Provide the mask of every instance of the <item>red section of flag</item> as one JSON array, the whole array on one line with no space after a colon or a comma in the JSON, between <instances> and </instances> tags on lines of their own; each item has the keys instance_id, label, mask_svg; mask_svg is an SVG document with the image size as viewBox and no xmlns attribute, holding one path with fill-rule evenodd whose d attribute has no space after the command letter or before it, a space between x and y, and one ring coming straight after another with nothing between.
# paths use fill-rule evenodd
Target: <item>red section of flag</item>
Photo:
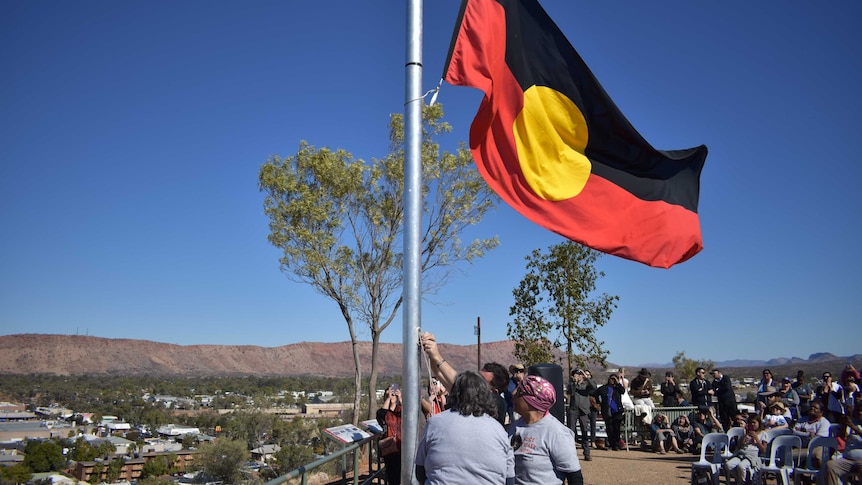
<instances>
[{"instance_id":1,"label":"red section of flag","mask_svg":"<svg viewBox=\"0 0 862 485\"><path fill-rule=\"evenodd\" d=\"M591 173L582 192L571 198L559 201L551 201L538 197L527 183L521 170L512 126L524 103L524 90L506 62L507 32L506 9L497 0L465 0L460 26L452 46L445 78L451 84L475 87L486 93L470 130L470 146L479 171L488 183L502 199L530 220L563 236L598 250L653 266L666 268L690 258L703 249L698 216L695 211L661 200L643 200L616 182L625 179L630 186L635 185L648 169L626 172L618 168L633 166L630 160L620 160L620 164L604 163L623 175L614 180ZM590 145L597 146L606 143L619 143L618 140L595 140L596 134L590 126ZM644 178L644 183L655 183L654 179ZM660 154L644 142L647 150ZM584 105L602 105L584 100ZM550 19L541 19L555 28ZM515 25L534 19L520 20ZM591 159L596 167L601 162Z\"/></svg>"}]
</instances>

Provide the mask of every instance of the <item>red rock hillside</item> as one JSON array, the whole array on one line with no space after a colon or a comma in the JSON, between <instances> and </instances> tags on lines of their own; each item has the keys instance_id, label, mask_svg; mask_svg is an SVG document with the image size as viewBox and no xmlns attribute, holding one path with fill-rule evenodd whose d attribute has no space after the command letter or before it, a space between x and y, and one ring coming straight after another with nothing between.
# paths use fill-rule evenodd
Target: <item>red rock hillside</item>
<instances>
[{"instance_id":1,"label":"red rock hillside","mask_svg":"<svg viewBox=\"0 0 862 485\"><path fill-rule=\"evenodd\" d=\"M134 375L178 375L189 376L212 375L316 375L336 377L353 376L353 363L350 342L320 343L305 342L277 347L219 345L191 345L185 346L142 340L101 338L92 336L31 334L0 336L0 374L46 374L69 375L93 374ZM476 345L463 346L440 344L441 351L456 368L475 370L477 355ZM380 350L381 375L400 375L402 370L402 352L400 344L381 343ZM515 361L512 355L514 343L510 341L482 343L481 356L483 362L495 361L507 366ZM359 342L359 351L364 375L370 370L371 342Z\"/></svg>"}]
</instances>

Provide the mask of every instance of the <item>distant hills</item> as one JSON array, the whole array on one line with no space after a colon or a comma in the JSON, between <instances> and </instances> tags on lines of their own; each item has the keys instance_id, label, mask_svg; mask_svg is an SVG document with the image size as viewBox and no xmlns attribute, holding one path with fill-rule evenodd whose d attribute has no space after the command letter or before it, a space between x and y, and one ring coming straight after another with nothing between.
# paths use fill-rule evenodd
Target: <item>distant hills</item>
<instances>
[{"instance_id":1,"label":"distant hills","mask_svg":"<svg viewBox=\"0 0 862 485\"><path fill-rule=\"evenodd\" d=\"M715 362L716 367L736 368L743 367L771 367L801 365L809 365L821 363L828 364L834 364L837 360L843 363L850 362L859 362L862 358L862 354L855 354L851 356L837 356L831 353L821 353L811 354L806 360L798 357L783 357L766 360L757 360L737 359ZM650 368L658 368L673 367L673 363L657 364L654 363L641 365Z\"/></svg>"},{"instance_id":2,"label":"distant hills","mask_svg":"<svg viewBox=\"0 0 862 485\"><path fill-rule=\"evenodd\" d=\"M276 347L225 345L179 345L142 340L101 338L92 336L40 334L0 335L0 374L111 375L239 376L244 375L273 376L314 375L333 377L352 377L354 366L350 342L326 343L304 342ZM476 370L477 345L463 346L442 344L438 346L455 368ZM402 371L402 348L401 344L381 343L379 349L380 374L385 375L400 375ZM514 361L514 344L508 341L482 343L481 350L482 361L497 361L507 366ZM359 342L358 347L363 374L367 375L370 370L371 342Z\"/></svg>"},{"instance_id":3,"label":"distant hills","mask_svg":"<svg viewBox=\"0 0 862 485\"><path fill-rule=\"evenodd\" d=\"M0 374L113 375L239 376L244 375L272 376L315 375L334 377L353 376L353 362L350 342L326 343L303 342L277 347L222 345L179 345L142 340L105 338L90 336L41 334L0 335ZM859 367L862 362L862 354L842 358L829 353L814 353L807 360L795 357L764 360L734 360L715 363L722 368L739 368L735 375L750 375L754 368L770 367L789 375L796 368L806 369L806 373L829 369L837 373L848 361ZM440 343L440 350L457 369L477 369L477 345L460 346ZM516 361L513 355L514 343L510 341L484 342L481 347L481 362L495 361L507 366ZM400 344L380 343L381 375L400 375L402 370L402 352ZM360 342L358 346L363 373L367 375L370 368L371 342ZM648 367L655 372L670 368L671 364L648 364L629 367ZM608 363L609 368L619 367L618 363Z\"/></svg>"}]
</instances>

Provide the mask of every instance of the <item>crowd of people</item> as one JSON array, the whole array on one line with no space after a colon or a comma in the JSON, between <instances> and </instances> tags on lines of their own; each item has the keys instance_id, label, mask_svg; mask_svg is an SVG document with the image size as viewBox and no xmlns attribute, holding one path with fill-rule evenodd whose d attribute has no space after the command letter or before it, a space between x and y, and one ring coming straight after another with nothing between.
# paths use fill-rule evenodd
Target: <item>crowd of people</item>
<instances>
[{"instance_id":1,"label":"crowd of people","mask_svg":"<svg viewBox=\"0 0 862 485\"><path fill-rule=\"evenodd\" d=\"M623 368L609 375L606 382L599 386L588 369L574 369L561 397L551 382L538 375L528 375L522 363L506 367L492 362L484 364L479 373L457 371L441 354L433 335L426 332L420 339L433 375L421 407L427 421L416 449L414 476L423 484L462 483L525 484L584 483L576 444L580 444L585 462L590 460L594 448L626 449L621 433L626 411L631 411L648 429L655 453L698 453L705 435L738 427L744 429L731 444L732 457L724 463L730 475L743 484L761 465L772 429L786 428L807 442L815 436L837 436L840 451L827 464L827 484L843 484L847 474L862 469L862 411L856 402L862 399L859 388L860 373L848 364L837 383L824 371L821 383L812 389L801 370L794 379L776 380L767 368L757 386L754 412L739 409L731 381L720 369L711 369L709 381L706 368L698 368L689 384L690 402L669 371L659 387L662 408L695 407L694 411L672 420L652 403L653 387L650 370L642 369L629 382ZM399 389L389 388L377 418L386 431L380 445L389 484L400 484L400 428L400 396ZM566 417L558 419L551 411L558 399L566 400ZM607 438L596 440L596 421L601 412ZM384 454L382 442L390 439L398 444L397 451Z\"/></svg>"},{"instance_id":2,"label":"crowd of people","mask_svg":"<svg viewBox=\"0 0 862 485\"><path fill-rule=\"evenodd\" d=\"M426 332L422 337L422 346L434 375L428 398L423 399L422 407L427 420L417 446L415 460L415 476L420 483L431 485L457 483L539 485L565 482L571 485L583 485L583 476L576 448L575 434L550 412L558 398L555 387L542 376L526 375L524 365L514 364L508 368L496 363L485 363L478 374L468 371L458 372L441 354L433 335ZM443 396L442 407L434 405L433 401L442 402L436 396ZM390 481L387 473L388 484L400 484L400 478Z\"/></svg>"}]
</instances>

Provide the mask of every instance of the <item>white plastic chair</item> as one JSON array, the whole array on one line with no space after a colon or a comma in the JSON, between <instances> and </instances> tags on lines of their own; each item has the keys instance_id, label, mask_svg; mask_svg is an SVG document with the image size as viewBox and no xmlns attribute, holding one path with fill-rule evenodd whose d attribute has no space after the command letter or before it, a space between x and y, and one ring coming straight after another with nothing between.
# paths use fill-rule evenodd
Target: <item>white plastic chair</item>
<instances>
[{"instance_id":1,"label":"white plastic chair","mask_svg":"<svg viewBox=\"0 0 862 485\"><path fill-rule=\"evenodd\" d=\"M734 443L738 443L740 439L744 437L746 432L745 428L741 427L732 427L727 430L726 433L728 436L729 443L727 451L724 455L724 460L729 459L733 455L733 451L731 448Z\"/></svg>"},{"instance_id":2,"label":"white plastic chair","mask_svg":"<svg viewBox=\"0 0 862 485\"><path fill-rule=\"evenodd\" d=\"M793 430L789 428L774 428L767 431L767 439L771 441L773 439L779 436L788 435L793 434Z\"/></svg>"},{"instance_id":3,"label":"white plastic chair","mask_svg":"<svg viewBox=\"0 0 862 485\"><path fill-rule=\"evenodd\" d=\"M772 443L777 437L787 435L792 435L793 431L788 428L777 428L775 429L771 429L767 431L767 447L764 452L763 461L764 465L769 464L768 460L771 452L772 447Z\"/></svg>"},{"instance_id":4,"label":"white plastic chair","mask_svg":"<svg viewBox=\"0 0 862 485\"><path fill-rule=\"evenodd\" d=\"M702 439L700 457L699 461L692 463L691 474L691 481L692 485L697 485L697 477L701 474L707 474L712 484L719 485L720 473L724 458L723 458L728 449L729 440L727 433L709 433ZM707 461L707 452L711 447L713 451L711 459Z\"/></svg>"},{"instance_id":5,"label":"white plastic chair","mask_svg":"<svg viewBox=\"0 0 862 485\"><path fill-rule=\"evenodd\" d=\"M827 462L838 448L838 443L836 437L829 437L815 436L809 443L806 461L804 467L797 467L793 472L794 484L799 485L803 476L807 476L815 479L817 484L821 485L825 483L825 471ZM813 462L815 450L821 446L821 464L819 468L814 467Z\"/></svg>"},{"instance_id":6,"label":"white plastic chair","mask_svg":"<svg viewBox=\"0 0 862 485\"><path fill-rule=\"evenodd\" d=\"M780 483L784 485L790 485L790 477L795 469L797 468L794 462L794 453L801 455L802 443L800 436L792 435L781 435L774 438L771 443L771 449L768 463L755 472L755 483L766 485L769 476L775 475L777 484L780 476ZM781 458L781 465L779 466L779 458Z\"/></svg>"}]
</instances>

